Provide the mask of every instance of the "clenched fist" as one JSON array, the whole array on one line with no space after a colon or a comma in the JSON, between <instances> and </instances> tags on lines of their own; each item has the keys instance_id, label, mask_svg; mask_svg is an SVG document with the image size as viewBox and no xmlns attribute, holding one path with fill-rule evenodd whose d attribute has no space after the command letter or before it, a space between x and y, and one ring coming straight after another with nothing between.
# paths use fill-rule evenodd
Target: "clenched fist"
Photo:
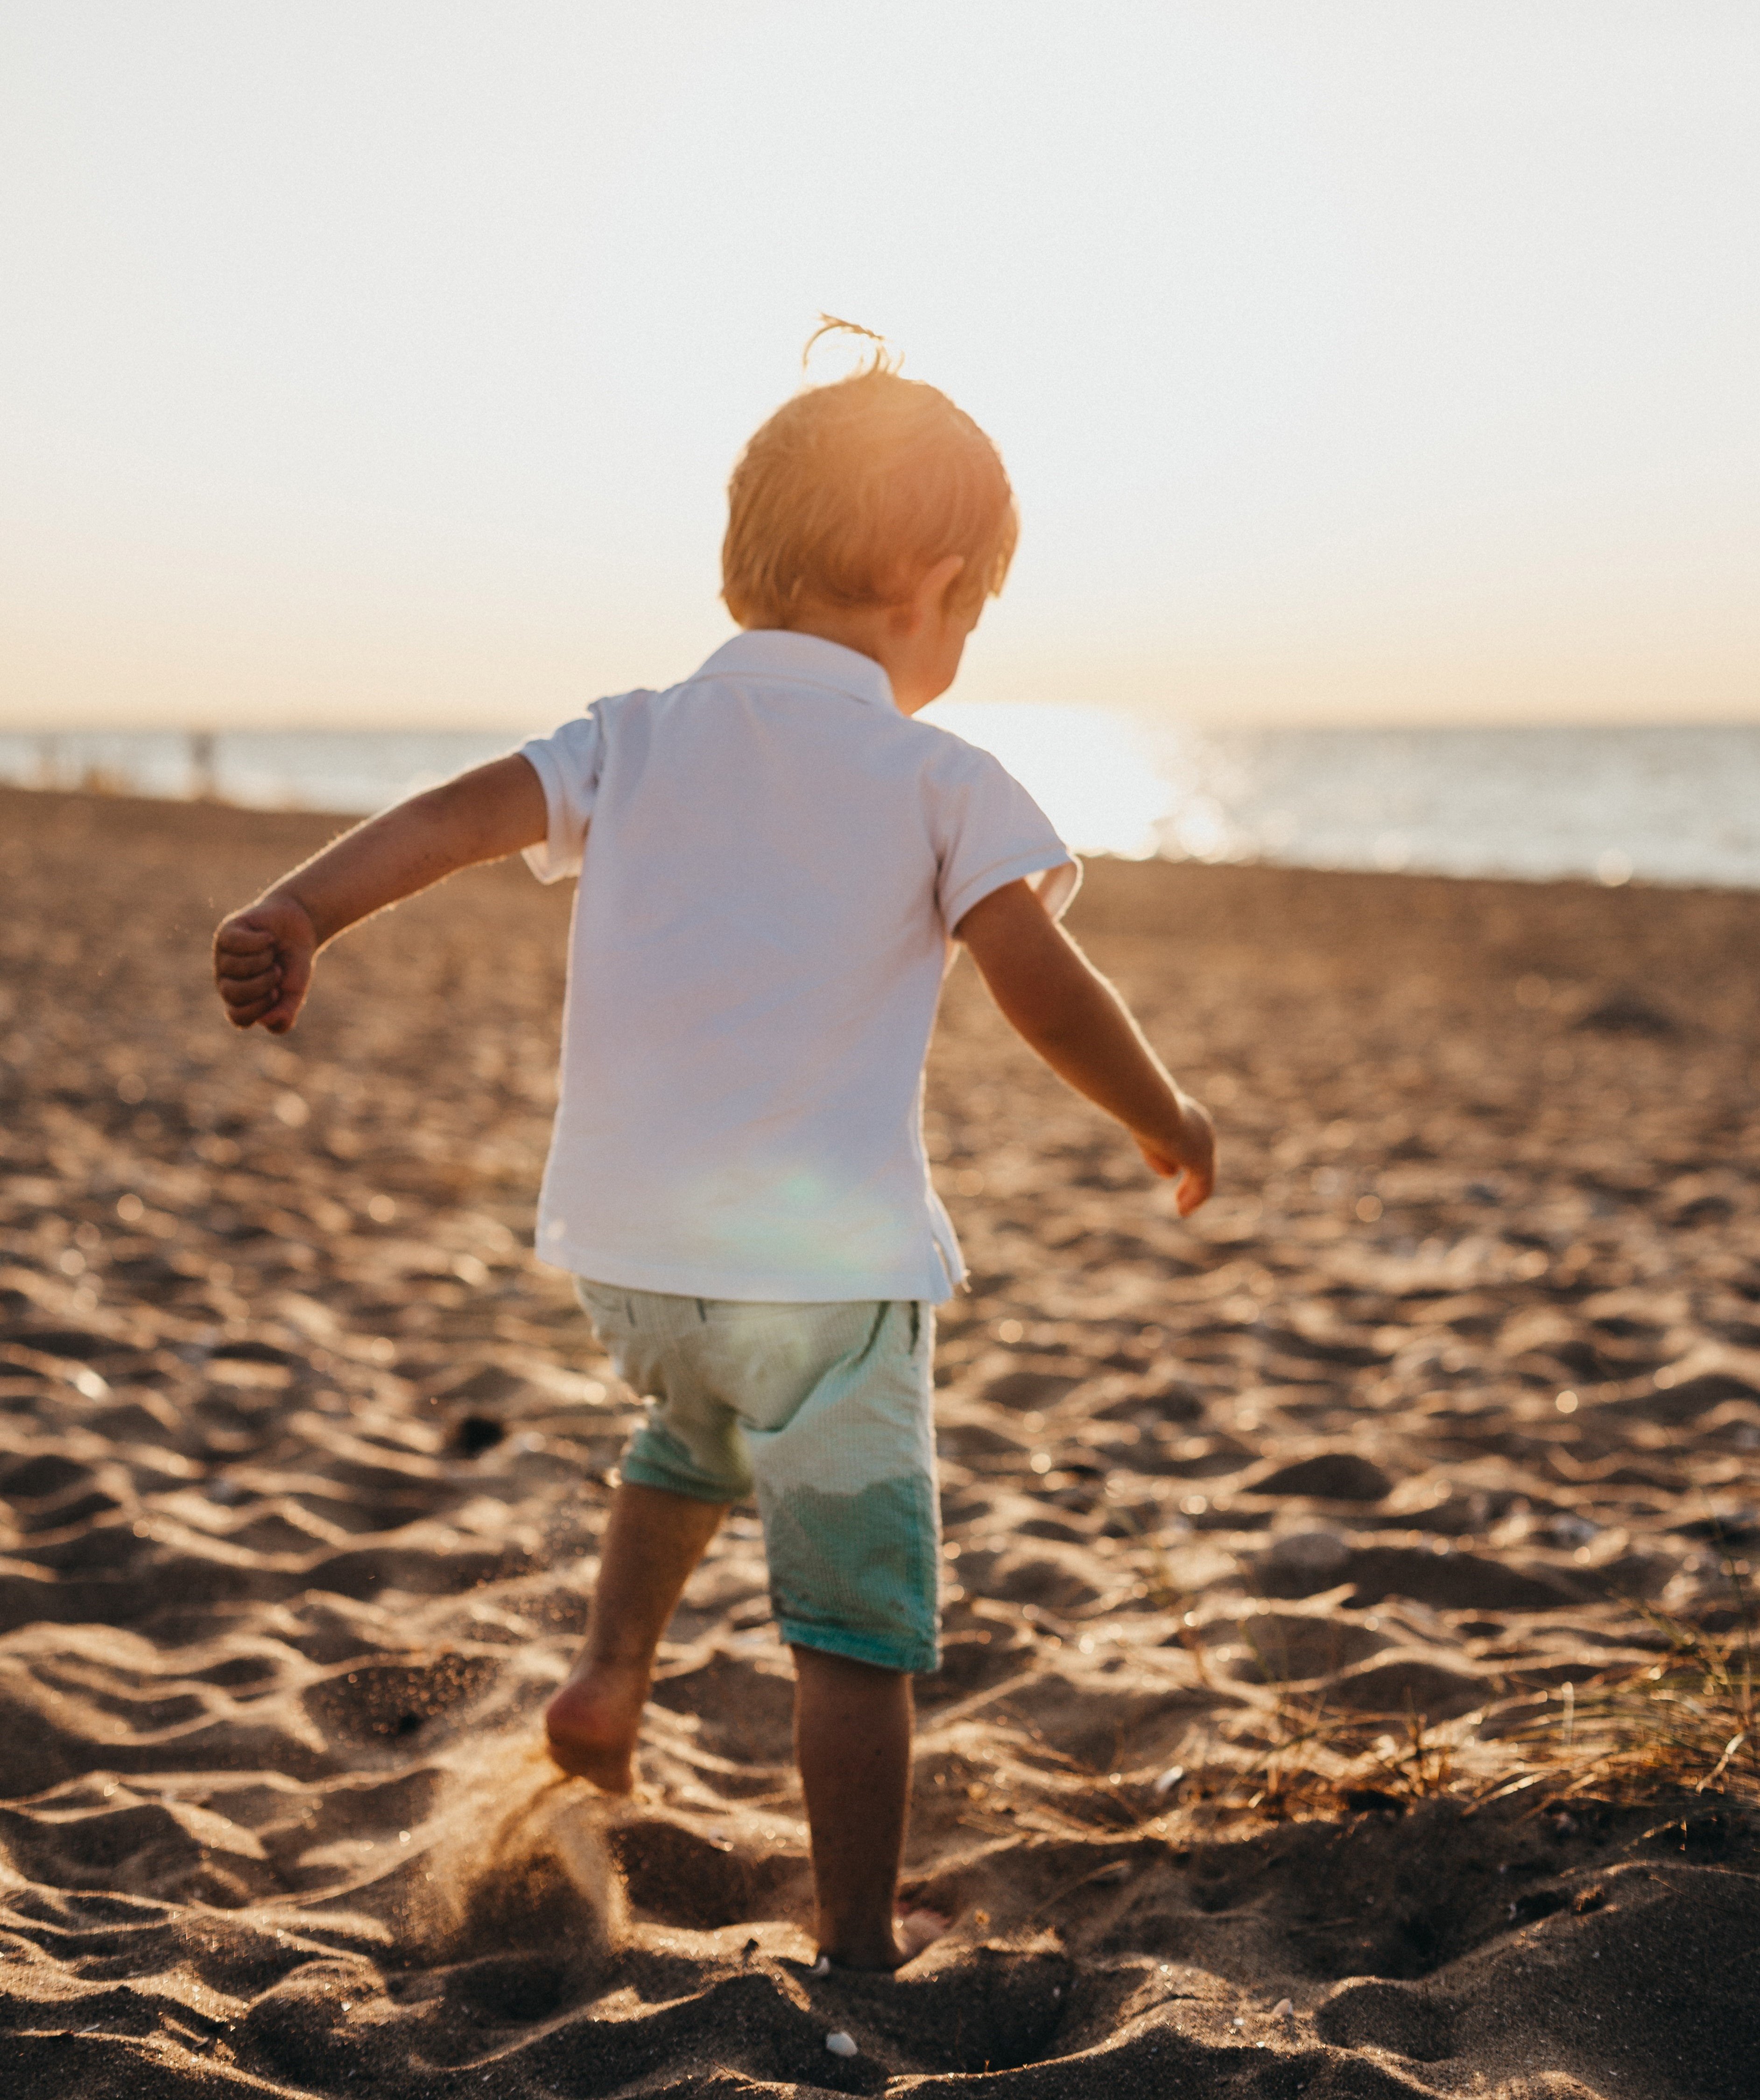
<instances>
[{"instance_id":1,"label":"clenched fist","mask_svg":"<svg viewBox=\"0 0 1760 2100\"><path fill-rule=\"evenodd\" d=\"M318 946L316 933L306 907L293 898L272 895L224 920L217 932L213 949L216 987L231 1023L242 1030L258 1024L279 1035L292 1027L309 988Z\"/></svg>"}]
</instances>

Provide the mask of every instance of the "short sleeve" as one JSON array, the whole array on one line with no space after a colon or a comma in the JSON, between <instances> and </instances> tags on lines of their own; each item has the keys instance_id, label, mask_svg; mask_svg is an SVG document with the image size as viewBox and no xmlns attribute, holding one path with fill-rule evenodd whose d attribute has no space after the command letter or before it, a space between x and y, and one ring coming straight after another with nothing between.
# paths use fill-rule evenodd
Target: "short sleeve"
<instances>
[{"instance_id":1,"label":"short sleeve","mask_svg":"<svg viewBox=\"0 0 1760 2100\"><path fill-rule=\"evenodd\" d=\"M1080 881L1080 866L1033 798L991 754L965 746L961 765L943 774L936 809L939 864L937 893L942 922L951 936L967 912L992 892L1017 880L1040 876L1034 888L1052 917L1061 917Z\"/></svg>"},{"instance_id":2,"label":"short sleeve","mask_svg":"<svg viewBox=\"0 0 1760 2100\"><path fill-rule=\"evenodd\" d=\"M549 884L580 873L588 825L596 801L603 756L604 735L598 704L584 715L565 724L550 737L528 740L519 751L536 771L545 796L548 815L546 839L540 844L524 849L523 857L538 880Z\"/></svg>"}]
</instances>

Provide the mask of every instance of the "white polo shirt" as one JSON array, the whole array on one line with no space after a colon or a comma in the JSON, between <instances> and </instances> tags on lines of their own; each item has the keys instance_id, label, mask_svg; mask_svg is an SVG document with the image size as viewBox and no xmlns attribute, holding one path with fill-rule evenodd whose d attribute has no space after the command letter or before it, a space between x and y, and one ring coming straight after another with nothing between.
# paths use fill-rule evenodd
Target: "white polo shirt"
<instances>
[{"instance_id":1,"label":"white polo shirt","mask_svg":"<svg viewBox=\"0 0 1760 2100\"><path fill-rule=\"evenodd\" d=\"M743 633L679 686L606 698L550 736L523 746L547 796L549 837L525 857L546 882L578 872L562 1039L560 1101L541 1198L537 1251L546 1261L600 1282L710 1298L780 1301L946 1298L964 1274L955 1235L930 1182L920 1127L922 1073L954 927L984 895L1016 879L1041 875L1040 895L1060 915L1079 880L1079 868L1036 804L994 757L946 731L900 713L879 664L840 646L792 631Z\"/></svg>"}]
</instances>

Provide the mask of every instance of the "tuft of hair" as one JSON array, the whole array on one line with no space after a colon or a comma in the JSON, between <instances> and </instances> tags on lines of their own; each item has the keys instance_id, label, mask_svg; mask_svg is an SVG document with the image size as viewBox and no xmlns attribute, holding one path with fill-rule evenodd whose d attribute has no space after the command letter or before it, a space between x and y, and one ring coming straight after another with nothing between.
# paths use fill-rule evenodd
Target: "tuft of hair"
<instances>
[{"instance_id":1,"label":"tuft of hair","mask_svg":"<svg viewBox=\"0 0 1760 2100\"><path fill-rule=\"evenodd\" d=\"M804 375L809 373L814 349L827 336L846 334L874 346L863 368L898 372L903 364L902 354L894 351L885 337L861 324L823 312L818 316L820 325L809 336L801 352L801 368Z\"/></svg>"},{"instance_id":2,"label":"tuft of hair","mask_svg":"<svg viewBox=\"0 0 1760 2100\"><path fill-rule=\"evenodd\" d=\"M831 383L805 386L755 432L735 465L729 485L729 519L722 549L723 601L743 629L787 628L815 608L895 602L929 567L955 554L965 563L950 589L950 602L968 608L1001 591L1015 549L1019 525L1012 492L998 449L974 421L934 386L902 377L884 338L855 324L823 315L802 357L827 333L844 331L872 342L874 352L858 371Z\"/></svg>"}]
</instances>

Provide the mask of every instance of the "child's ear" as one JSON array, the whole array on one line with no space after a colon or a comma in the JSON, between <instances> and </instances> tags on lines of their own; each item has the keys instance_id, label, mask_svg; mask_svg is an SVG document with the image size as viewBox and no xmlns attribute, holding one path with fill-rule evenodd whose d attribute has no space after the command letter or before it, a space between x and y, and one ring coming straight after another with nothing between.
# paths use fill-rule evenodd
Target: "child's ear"
<instances>
[{"instance_id":1,"label":"child's ear","mask_svg":"<svg viewBox=\"0 0 1760 2100\"><path fill-rule=\"evenodd\" d=\"M915 633L946 612L947 595L955 580L967 565L964 556L948 555L926 569L909 595L910 628Z\"/></svg>"}]
</instances>

